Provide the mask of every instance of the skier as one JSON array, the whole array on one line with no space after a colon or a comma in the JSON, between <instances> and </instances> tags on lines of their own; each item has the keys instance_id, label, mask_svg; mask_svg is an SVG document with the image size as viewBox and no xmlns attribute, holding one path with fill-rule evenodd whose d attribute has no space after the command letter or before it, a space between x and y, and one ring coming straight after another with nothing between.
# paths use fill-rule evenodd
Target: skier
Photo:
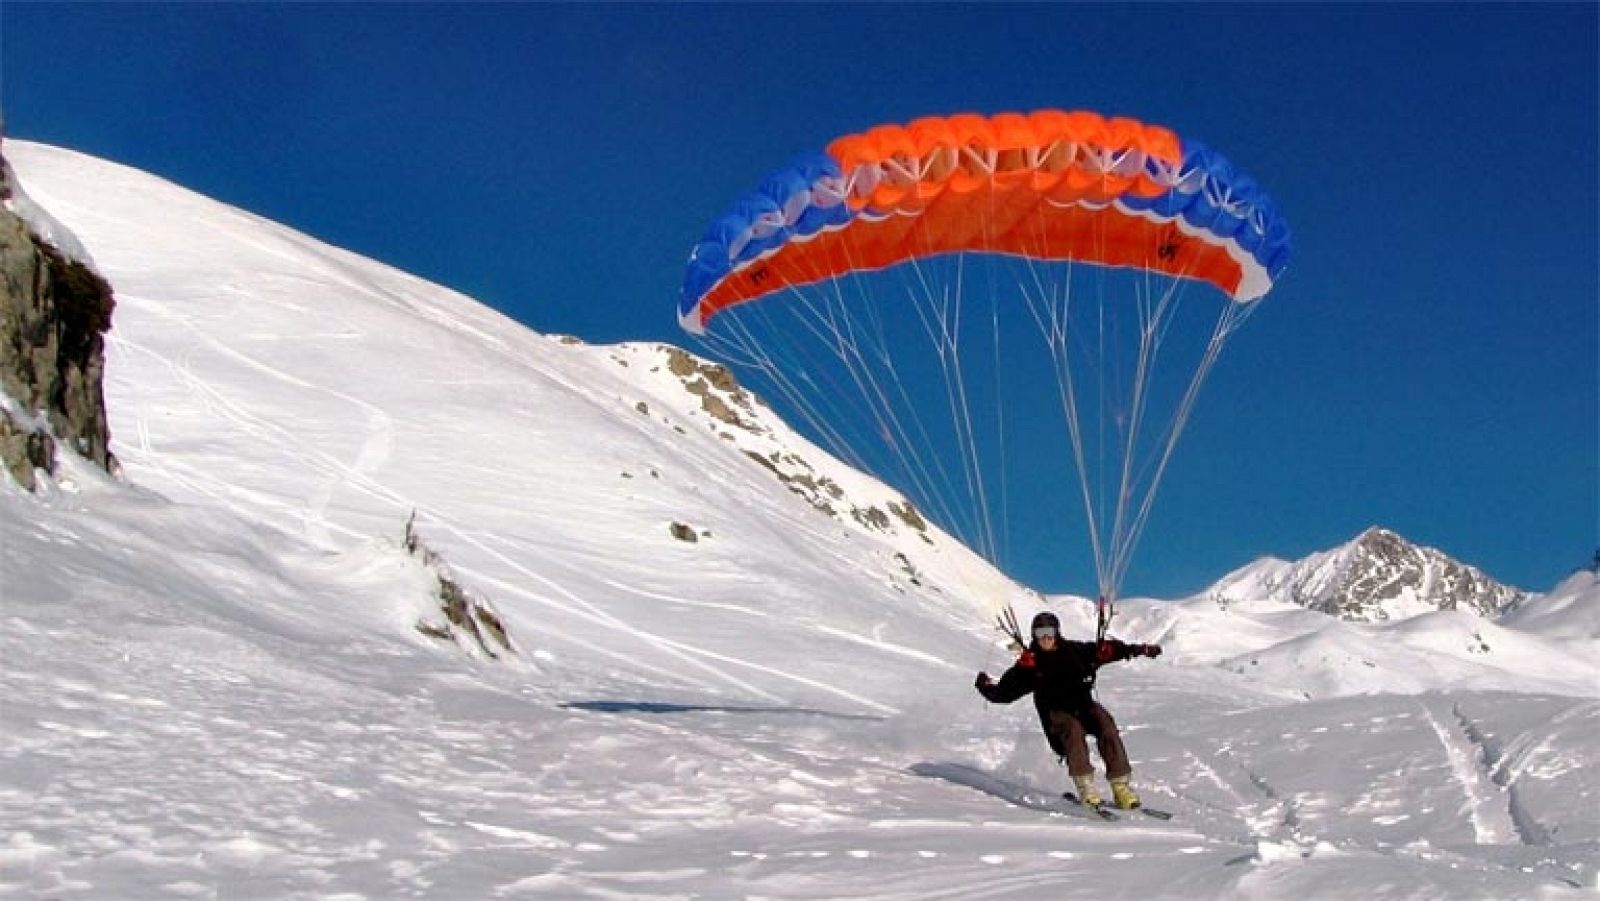
<instances>
[{"instance_id":1,"label":"skier","mask_svg":"<svg viewBox=\"0 0 1600 901\"><path fill-rule=\"evenodd\" d=\"M1101 642L1065 641L1060 636L1059 619L1047 610L1035 616L1031 625L1033 640L997 683L986 672L978 672L974 686L987 701L1008 704L1031 692L1051 750L1064 759L1082 802L1097 809L1104 803L1094 784L1094 770L1089 756L1086 735L1095 735L1116 807L1123 809L1139 808L1140 800L1130 785L1131 767L1116 724L1109 712L1091 696L1099 666L1140 656L1158 657L1163 649L1157 644L1130 644L1110 638Z\"/></svg>"}]
</instances>

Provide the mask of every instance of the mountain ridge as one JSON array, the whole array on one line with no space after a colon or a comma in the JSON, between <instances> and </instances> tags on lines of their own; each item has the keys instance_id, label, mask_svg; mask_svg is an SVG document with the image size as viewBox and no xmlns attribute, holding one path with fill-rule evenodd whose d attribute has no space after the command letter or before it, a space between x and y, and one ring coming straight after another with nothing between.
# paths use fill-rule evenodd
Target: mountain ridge
<instances>
[{"instance_id":1,"label":"mountain ridge","mask_svg":"<svg viewBox=\"0 0 1600 901\"><path fill-rule=\"evenodd\" d=\"M1500 583L1477 568L1458 561L1442 551L1414 543L1389 529L1373 525L1345 544L1292 561L1269 557L1258 559L1226 575L1204 593L1222 606L1244 600L1267 599L1290 603L1352 622L1373 623L1404 619L1435 610L1464 609L1486 618L1494 619L1529 598L1528 592Z\"/></svg>"}]
</instances>

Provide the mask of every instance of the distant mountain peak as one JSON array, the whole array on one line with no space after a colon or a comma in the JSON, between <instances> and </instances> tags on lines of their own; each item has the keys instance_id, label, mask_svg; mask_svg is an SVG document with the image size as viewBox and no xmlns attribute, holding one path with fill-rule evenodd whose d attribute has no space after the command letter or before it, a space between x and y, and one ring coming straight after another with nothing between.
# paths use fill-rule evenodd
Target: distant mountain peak
<instances>
[{"instance_id":1,"label":"distant mountain peak","mask_svg":"<svg viewBox=\"0 0 1600 901\"><path fill-rule=\"evenodd\" d=\"M1497 582L1478 569L1451 558L1439 550L1414 544L1394 531L1374 525L1343 546L1293 562L1274 560L1257 561L1220 580L1209 592L1220 604L1261 598L1291 603L1354 622L1379 622L1406 618L1433 610L1464 609L1486 617L1495 616L1526 598L1523 591Z\"/></svg>"}]
</instances>

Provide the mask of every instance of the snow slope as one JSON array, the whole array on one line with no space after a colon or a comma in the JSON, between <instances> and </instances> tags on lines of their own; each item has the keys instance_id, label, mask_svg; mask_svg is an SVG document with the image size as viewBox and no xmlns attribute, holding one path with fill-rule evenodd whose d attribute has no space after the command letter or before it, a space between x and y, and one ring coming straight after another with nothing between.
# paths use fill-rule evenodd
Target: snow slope
<instances>
[{"instance_id":1,"label":"snow slope","mask_svg":"<svg viewBox=\"0 0 1600 901\"><path fill-rule=\"evenodd\" d=\"M58 149L12 141L3 148L32 199L74 233L119 292L106 387L122 482L72 464L43 496L0 491L0 892L47 897L1323 897L1523 898L1587 893L1597 887L1600 723L1594 632L1568 625L1600 603L1592 582L1522 629L1440 612L1393 627L1355 625L1269 601L1128 602L1118 628L1130 640L1163 640L1170 653L1105 671L1100 694L1122 722L1147 800L1177 816L1097 824L1048 801L1063 784L1026 706L990 708L969 690L973 671L1008 664L985 619L997 598L1031 614L1033 600L937 532L849 512L889 508L894 493L834 462L749 406L736 426L714 415L663 347L587 347L536 334L461 296L134 171ZM502 615L517 651L496 661L413 628L431 610L433 578L400 544L410 513L458 580ZM1087 623L1086 604L1058 598L1069 623ZM1500 656L1470 651L1474 632Z\"/></svg>"},{"instance_id":2,"label":"snow slope","mask_svg":"<svg viewBox=\"0 0 1600 901\"><path fill-rule=\"evenodd\" d=\"M1600 638L1600 573L1584 570L1573 574L1548 594L1532 598L1502 616L1502 624L1525 631L1550 637L1581 642Z\"/></svg>"}]
</instances>

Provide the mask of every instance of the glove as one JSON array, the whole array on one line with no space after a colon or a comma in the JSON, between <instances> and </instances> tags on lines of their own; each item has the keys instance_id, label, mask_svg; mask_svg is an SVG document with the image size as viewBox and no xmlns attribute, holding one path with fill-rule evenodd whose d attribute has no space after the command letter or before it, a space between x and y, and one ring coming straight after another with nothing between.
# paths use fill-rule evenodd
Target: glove
<instances>
[{"instance_id":1,"label":"glove","mask_svg":"<svg viewBox=\"0 0 1600 901\"><path fill-rule=\"evenodd\" d=\"M1153 658L1159 657L1163 651L1159 644L1144 644L1136 646L1135 651L1137 655Z\"/></svg>"},{"instance_id":2,"label":"glove","mask_svg":"<svg viewBox=\"0 0 1600 901\"><path fill-rule=\"evenodd\" d=\"M990 676L985 672L979 672L976 677L974 683L975 688L981 693L986 689L990 687L994 684Z\"/></svg>"}]
</instances>

